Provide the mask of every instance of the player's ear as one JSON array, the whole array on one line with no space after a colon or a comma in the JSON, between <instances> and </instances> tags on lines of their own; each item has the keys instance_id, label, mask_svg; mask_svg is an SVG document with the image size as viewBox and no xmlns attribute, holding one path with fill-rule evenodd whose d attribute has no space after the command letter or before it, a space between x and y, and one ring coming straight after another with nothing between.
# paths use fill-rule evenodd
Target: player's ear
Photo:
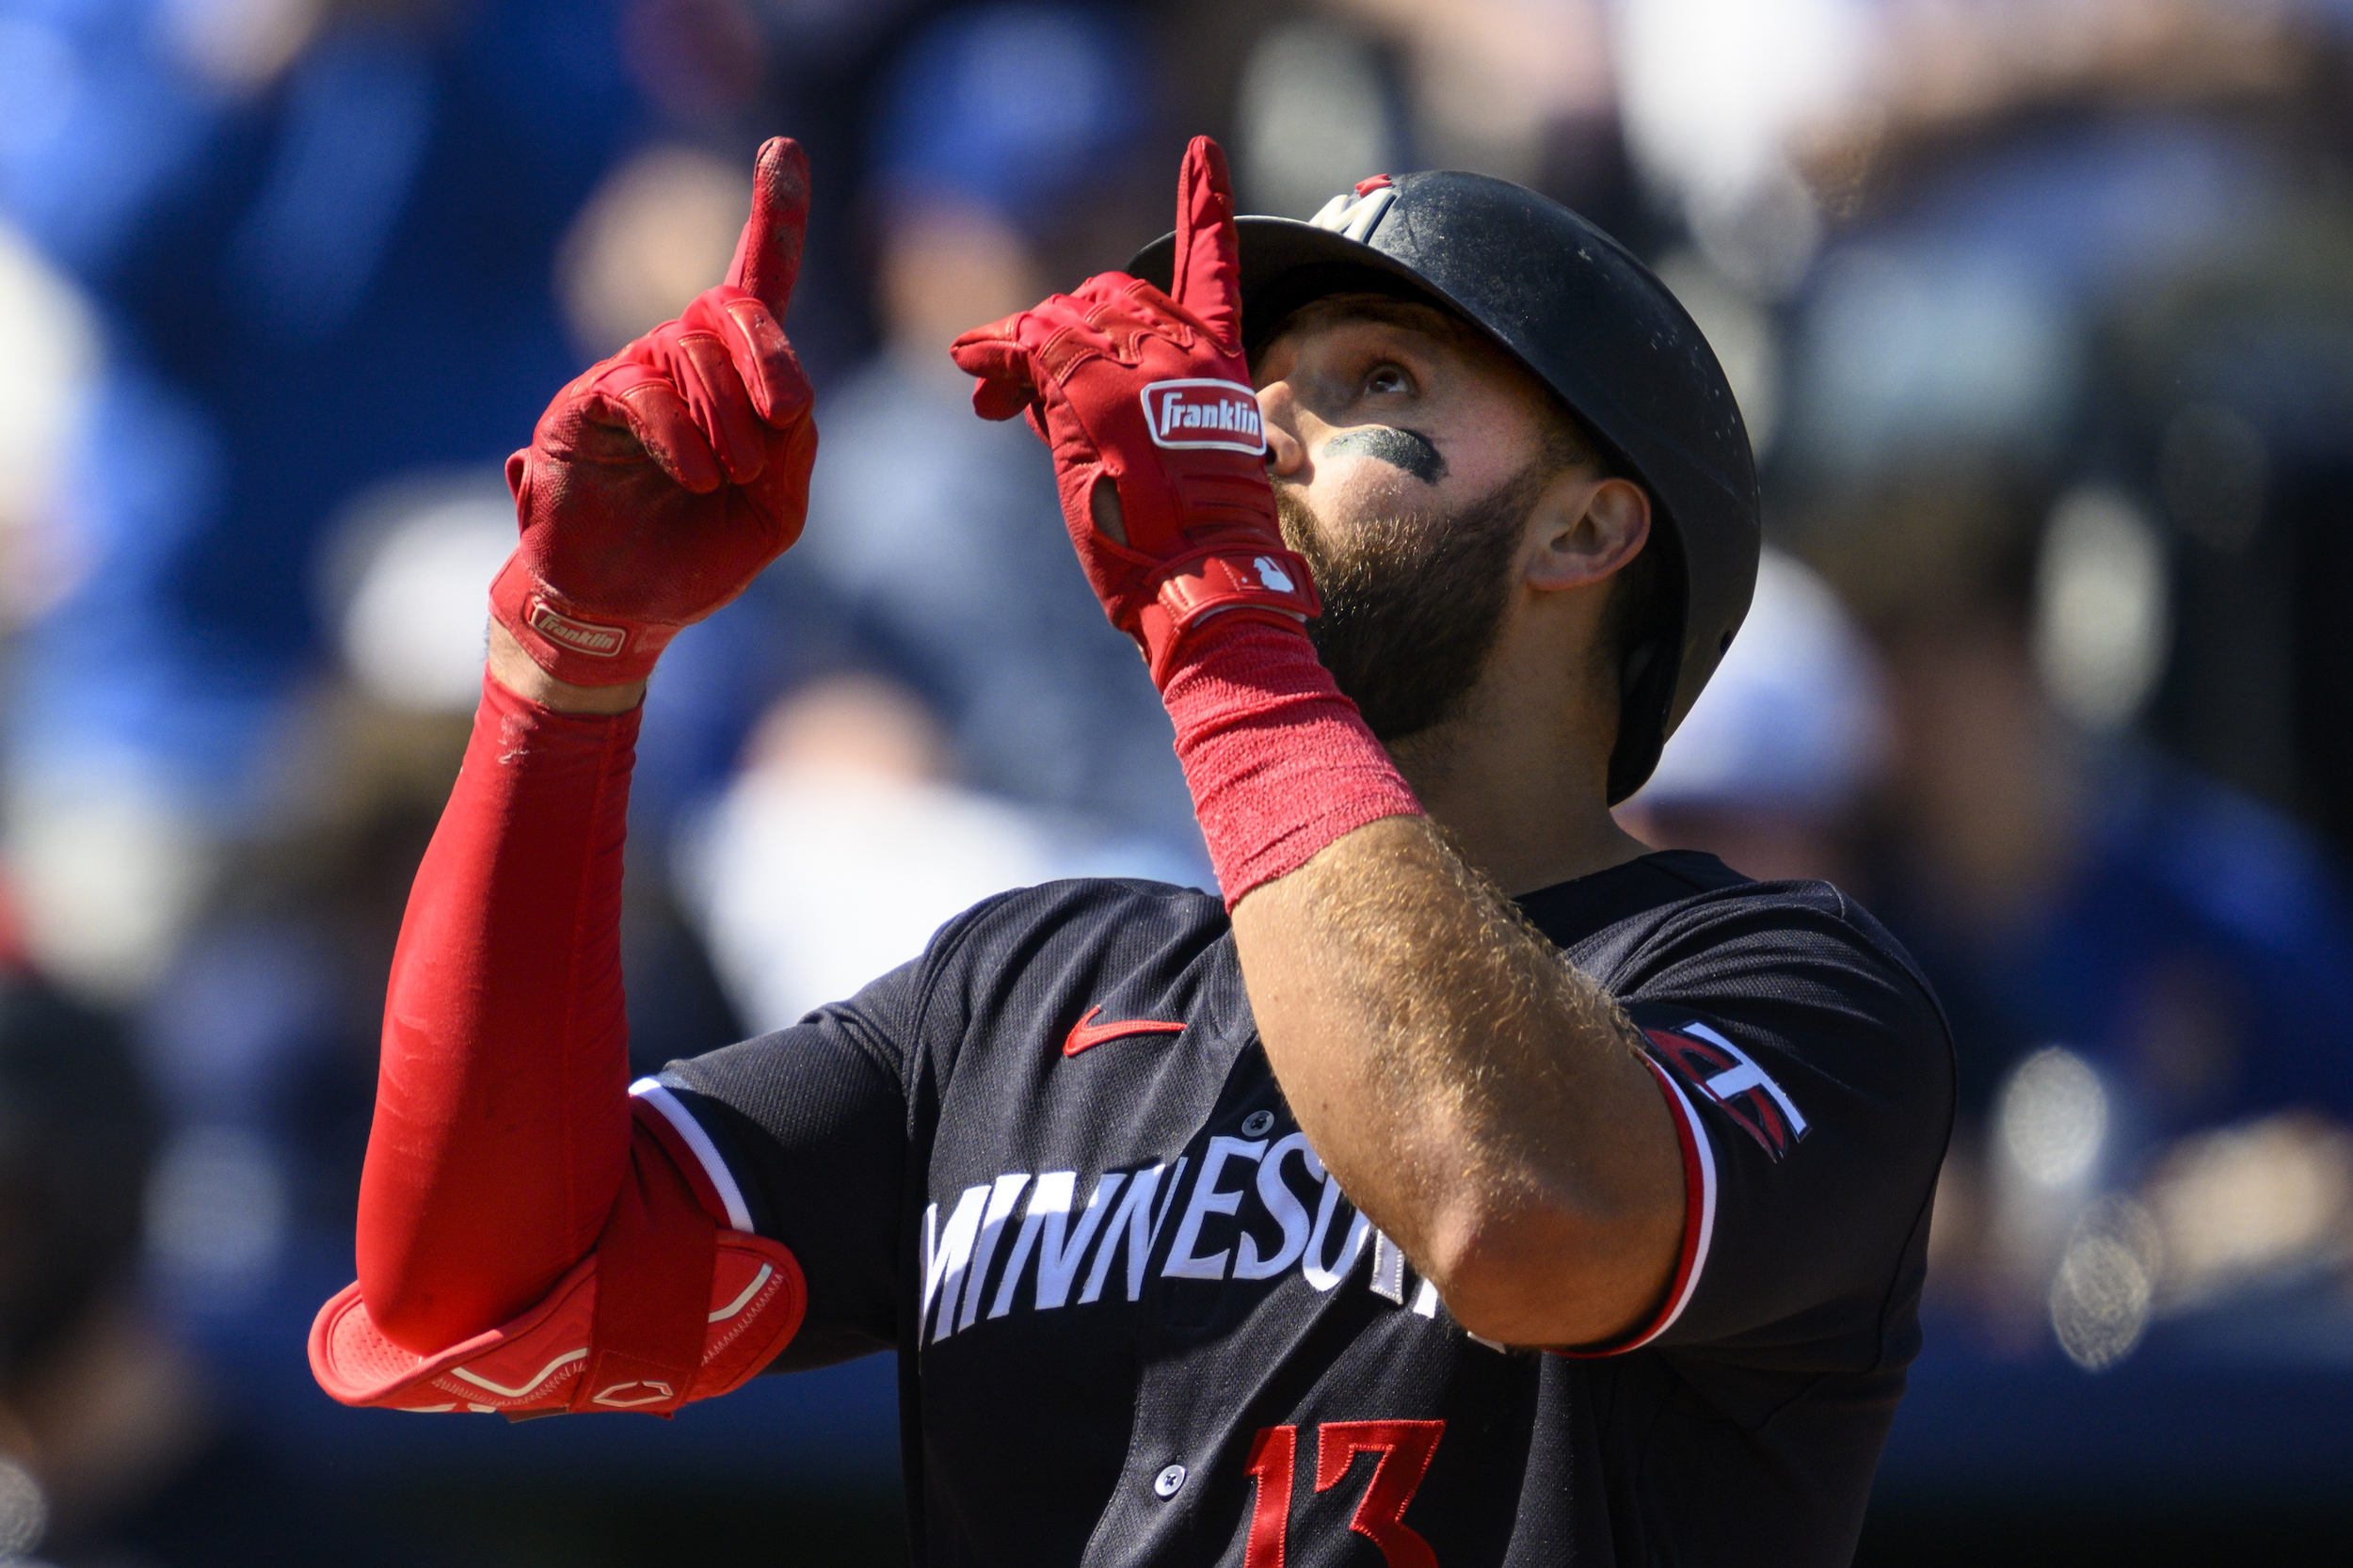
<instances>
[{"instance_id":1,"label":"player's ear","mask_svg":"<svg viewBox=\"0 0 2353 1568\"><path fill-rule=\"evenodd\" d=\"M1526 554L1525 578L1530 587L1549 593L1589 585L1608 578L1634 558L1647 541L1651 520L1650 499L1641 486L1623 478L1600 476L1581 464L1565 468L1544 491L1531 512L1529 548Z\"/></svg>"}]
</instances>

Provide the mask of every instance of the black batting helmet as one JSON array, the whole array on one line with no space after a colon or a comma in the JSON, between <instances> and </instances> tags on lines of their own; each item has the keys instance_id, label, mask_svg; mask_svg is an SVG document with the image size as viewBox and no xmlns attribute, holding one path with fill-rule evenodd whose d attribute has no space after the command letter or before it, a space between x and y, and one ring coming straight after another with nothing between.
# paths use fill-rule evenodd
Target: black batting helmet
<instances>
[{"instance_id":1,"label":"black batting helmet","mask_svg":"<svg viewBox=\"0 0 2353 1568\"><path fill-rule=\"evenodd\" d=\"M1551 389L1602 442L1620 470L1646 486L1655 503L1651 550L1665 549L1663 603L1625 661L1620 728L1608 774L1611 805L1639 789L1730 643L1751 602L1760 549L1759 498L1745 423L1716 357L1689 314L1657 279L1617 242L1567 207L1507 181L1465 172L1433 171L1368 180L1305 222L1273 216L1238 217L1245 332L1270 330L1299 306L1324 295L1368 289L1422 298L1481 328ZM1139 251L1128 270L1165 289L1171 280L1173 234Z\"/></svg>"}]
</instances>

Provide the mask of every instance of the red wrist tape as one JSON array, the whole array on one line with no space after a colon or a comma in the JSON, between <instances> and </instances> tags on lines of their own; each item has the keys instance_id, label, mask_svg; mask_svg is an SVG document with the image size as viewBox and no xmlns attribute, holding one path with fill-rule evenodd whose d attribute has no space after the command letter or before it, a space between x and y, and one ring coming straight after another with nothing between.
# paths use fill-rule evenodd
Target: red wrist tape
<instances>
[{"instance_id":1,"label":"red wrist tape","mask_svg":"<svg viewBox=\"0 0 2353 1568\"><path fill-rule=\"evenodd\" d=\"M1351 700L1340 693L1302 631L1233 613L1200 627L1180 643L1162 695L1176 727L1176 746L1227 908L1255 888L1292 871L1339 837L1385 817L1423 815L1423 808Z\"/></svg>"}]
</instances>

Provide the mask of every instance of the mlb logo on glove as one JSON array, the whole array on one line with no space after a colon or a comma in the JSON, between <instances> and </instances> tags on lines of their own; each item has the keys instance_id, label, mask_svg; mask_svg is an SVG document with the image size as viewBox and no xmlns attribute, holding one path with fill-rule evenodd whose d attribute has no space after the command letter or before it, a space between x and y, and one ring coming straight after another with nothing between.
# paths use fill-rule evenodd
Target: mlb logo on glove
<instances>
[{"instance_id":1,"label":"mlb logo on glove","mask_svg":"<svg viewBox=\"0 0 2353 1568\"><path fill-rule=\"evenodd\" d=\"M1162 448L1215 448L1259 456L1265 451L1259 404L1253 389L1233 382L1207 377L1155 381L1142 390L1141 396L1152 440Z\"/></svg>"}]
</instances>

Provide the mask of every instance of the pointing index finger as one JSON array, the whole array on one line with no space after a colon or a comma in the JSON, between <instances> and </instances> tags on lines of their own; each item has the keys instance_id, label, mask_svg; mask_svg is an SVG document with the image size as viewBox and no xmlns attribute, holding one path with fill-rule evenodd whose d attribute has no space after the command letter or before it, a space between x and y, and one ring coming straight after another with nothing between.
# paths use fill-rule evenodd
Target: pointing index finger
<instances>
[{"instance_id":1,"label":"pointing index finger","mask_svg":"<svg viewBox=\"0 0 2353 1568\"><path fill-rule=\"evenodd\" d=\"M784 314L800 267L808 207L809 174L807 155L795 139L773 136L760 148L756 164L752 208L725 281L755 296L780 320Z\"/></svg>"},{"instance_id":2,"label":"pointing index finger","mask_svg":"<svg viewBox=\"0 0 2353 1568\"><path fill-rule=\"evenodd\" d=\"M1241 301L1239 248L1229 174L1223 151L1213 139L1202 135L1192 139L1180 171L1171 293L1176 301L1198 318L1229 352L1241 349Z\"/></svg>"}]
</instances>

